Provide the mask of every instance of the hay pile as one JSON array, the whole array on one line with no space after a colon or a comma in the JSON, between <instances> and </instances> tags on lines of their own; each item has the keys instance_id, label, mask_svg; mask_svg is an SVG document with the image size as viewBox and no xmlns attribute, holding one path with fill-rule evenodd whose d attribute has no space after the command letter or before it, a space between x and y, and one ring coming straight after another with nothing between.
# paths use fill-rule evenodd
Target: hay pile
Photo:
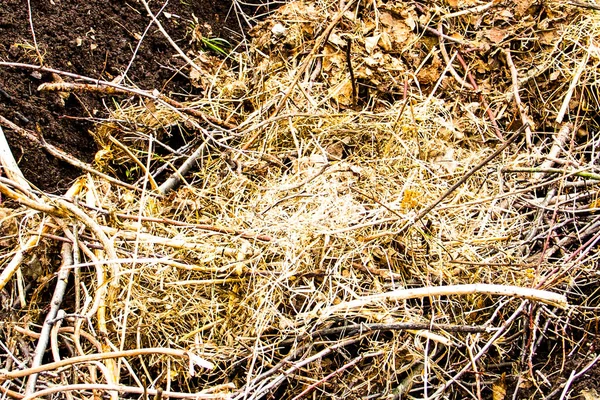
<instances>
[{"instance_id":1,"label":"hay pile","mask_svg":"<svg viewBox=\"0 0 600 400\"><path fill-rule=\"evenodd\" d=\"M599 176L597 162L600 16L581 4L522 2L477 4L473 2L396 3L347 1L290 2L255 26L247 50L222 61L208 54L197 54L189 78L204 94L182 104L157 93L135 91L94 134L101 146L95 169L130 181L125 185L88 172L65 197L50 196L1 177L0 191L23 206L3 211L3 345L7 367L0 375L3 392L13 397L63 393L77 399L104 396L132 398L161 391L163 397L212 399L313 398L563 398L580 394L584 367L595 368L596 307ZM62 319L45 324L53 350L39 369L28 369L27 351L33 351L56 283L66 282ZM106 85L45 87L49 90L105 90L118 95L132 89ZM66 280L54 280L60 263ZM45 371L29 389L32 374ZM190 168L177 171L187 158Z\"/></svg>"}]
</instances>

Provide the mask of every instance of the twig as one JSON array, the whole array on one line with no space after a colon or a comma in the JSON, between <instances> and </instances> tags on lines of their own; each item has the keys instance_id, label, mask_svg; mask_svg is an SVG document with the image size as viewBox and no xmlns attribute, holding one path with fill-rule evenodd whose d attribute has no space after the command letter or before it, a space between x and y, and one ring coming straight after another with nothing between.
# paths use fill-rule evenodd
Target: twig
<instances>
[{"instance_id":1,"label":"twig","mask_svg":"<svg viewBox=\"0 0 600 400\"><path fill-rule=\"evenodd\" d=\"M448 19L464 15L471 14L477 14L487 10L488 9L492 7L495 3L495 1L489 1L491 2L485 4L466 9L464 10L458 11L454 13L446 14L441 17L444 19Z\"/></svg>"},{"instance_id":2,"label":"twig","mask_svg":"<svg viewBox=\"0 0 600 400\"><path fill-rule=\"evenodd\" d=\"M139 40L134 51L130 60L122 75L121 81L126 78L127 74L133 63L144 39L153 23L153 21L150 21L146 27ZM164 9L167 5L168 4L168 0L163 4L163 5L156 15L156 17L160 16Z\"/></svg>"},{"instance_id":3,"label":"twig","mask_svg":"<svg viewBox=\"0 0 600 400\"><path fill-rule=\"evenodd\" d=\"M93 232L104 247L109 259L105 263L112 268L113 274L111 285L114 288L118 287L119 275L118 273L119 269L118 264L110 261L119 259L118 258L113 244L95 221L79 208L71 203L59 198L54 199L55 205L50 205L37 200L33 200L8 188L4 182L5 180L0 177L0 192L19 203L35 210L60 218L74 216L82 222L89 229ZM0 285L5 285L4 281L0 279ZM5 270L1 276L4 277Z\"/></svg>"},{"instance_id":4,"label":"twig","mask_svg":"<svg viewBox=\"0 0 600 400\"><path fill-rule=\"evenodd\" d=\"M96 361L126 357L133 357L143 355L160 354L189 359L191 369L196 366L207 369L213 369L215 365L191 352L182 350L167 348L142 348L139 349L100 353L74 357L28 369L12 371L0 370L0 383L10 379L16 379L47 371L55 370L64 367L82 363Z\"/></svg>"},{"instance_id":5,"label":"twig","mask_svg":"<svg viewBox=\"0 0 600 400\"><path fill-rule=\"evenodd\" d=\"M205 400L227 400L230 398L228 394L217 394L187 393L168 391L163 391L159 388L155 389L114 384L85 384L60 385L41 390L28 396L22 398L22 400L32 400L53 394L73 391L86 390L111 392L112 391L122 393L157 395L161 392L163 397L170 398L192 399Z\"/></svg>"},{"instance_id":6,"label":"twig","mask_svg":"<svg viewBox=\"0 0 600 400\"><path fill-rule=\"evenodd\" d=\"M574 381L584 374L597 363L600 359L600 355L598 355L579 372L577 373L573 370L570 375L566 383L560 398L559 400L563 400L566 396L571 385Z\"/></svg>"},{"instance_id":7,"label":"twig","mask_svg":"<svg viewBox=\"0 0 600 400\"><path fill-rule=\"evenodd\" d=\"M532 132L533 122L527 113L527 111L521 101L519 93L519 84L518 73L516 68L512 60L511 54L509 49L505 49L504 51L507 63L511 72L512 86L513 94L513 98L515 102L521 118L522 124L528 126L525 130L526 136L526 143L529 149L532 145Z\"/></svg>"},{"instance_id":8,"label":"twig","mask_svg":"<svg viewBox=\"0 0 600 400\"><path fill-rule=\"evenodd\" d=\"M574 127L571 123L566 123L559 131L557 135L554 136L553 144L547 156L545 161L541 164L540 169L546 169L551 168L554 164L554 159L558 159L560 154ZM538 180L543 179L543 174L537 174L533 177Z\"/></svg>"},{"instance_id":9,"label":"twig","mask_svg":"<svg viewBox=\"0 0 600 400\"><path fill-rule=\"evenodd\" d=\"M8 127L24 137L39 144L41 146L53 156L82 170L102 178L116 185L132 190L141 191L142 189L126 183L96 170L88 164L81 161L71 156L44 140L43 136L37 135L33 132L20 127L0 115L0 123Z\"/></svg>"},{"instance_id":10,"label":"twig","mask_svg":"<svg viewBox=\"0 0 600 400\"><path fill-rule=\"evenodd\" d=\"M340 303L324 309L317 314L324 315L329 315L340 312L344 313L352 310L361 308L377 302L388 301L400 301L410 299L437 296L482 294L491 295L507 296L523 298L548 304L564 309L568 306L567 300L565 296L552 292L536 289L507 285L485 284L467 284L463 285L455 285L431 287L425 287L410 289L401 289L383 293L362 297L355 300Z\"/></svg>"},{"instance_id":11,"label":"twig","mask_svg":"<svg viewBox=\"0 0 600 400\"><path fill-rule=\"evenodd\" d=\"M267 384L257 389L255 389L250 398L254 399L258 399L262 398L264 394L275 389L289 376L304 366L312 362L320 359L338 349L355 343L363 339L364 335L356 338L351 338L341 341L339 341L330 347L328 347L317 353L307 358L297 362L273 379ZM239 400L243 398L247 398L248 394L251 394L246 390L240 390L240 394L233 398L233 400ZM259 380L254 380L252 383L254 387L258 386Z\"/></svg>"},{"instance_id":12,"label":"twig","mask_svg":"<svg viewBox=\"0 0 600 400\"><path fill-rule=\"evenodd\" d=\"M177 188L181 184L183 177L194 165L198 160L202 160L205 156L206 151L207 147L207 143L206 141L201 144L169 178L162 184L159 186L158 191L163 195Z\"/></svg>"},{"instance_id":13,"label":"twig","mask_svg":"<svg viewBox=\"0 0 600 400\"><path fill-rule=\"evenodd\" d=\"M451 187L440 197L438 199L423 210L409 223L404 224L399 230L393 233L397 235L405 231L409 226L413 225L420 220L452 193L472 176L476 172L487 164L501 153L518 137L521 132L525 129L526 125L524 125L515 132L511 138L505 141L506 142L466 174L456 183ZM383 232L385 233L373 235L364 240L371 240L380 236L392 234L391 232Z\"/></svg>"},{"instance_id":14,"label":"twig","mask_svg":"<svg viewBox=\"0 0 600 400\"><path fill-rule=\"evenodd\" d=\"M131 152L131 150L117 139L111 135L108 135L108 139L114 144L127 154L131 159L141 170L148 179L153 190L157 190L158 186L154 178L147 169L145 165Z\"/></svg>"},{"instance_id":15,"label":"twig","mask_svg":"<svg viewBox=\"0 0 600 400\"><path fill-rule=\"evenodd\" d=\"M472 343L472 336L468 336L465 343L467 348L468 355L469 355L473 371L476 381L477 399L482 400L481 393L481 380L480 373L478 369L476 360L474 359L473 350L475 343Z\"/></svg>"},{"instance_id":16,"label":"twig","mask_svg":"<svg viewBox=\"0 0 600 400\"><path fill-rule=\"evenodd\" d=\"M196 109L188 107L156 91L150 92L138 89L134 89L126 87L109 82L92 80L96 83L88 84L68 82L48 83L41 84L38 88L39 91L64 92L82 92L101 93L109 95L118 95L135 94L139 96L149 98L164 104L176 112L186 114L206 121L221 127L229 129L235 129L235 125L229 123L216 118Z\"/></svg>"},{"instance_id":17,"label":"twig","mask_svg":"<svg viewBox=\"0 0 600 400\"><path fill-rule=\"evenodd\" d=\"M556 118L556 122L561 123L563 122L564 115L566 114L572 96L579 82L581 76L588 62L590 54L592 53L592 48L594 45L594 41L590 37L590 42L587 51L585 51L585 57L583 57L572 79L568 90L563 101L562 105Z\"/></svg>"},{"instance_id":18,"label":"twig","mask_svg":"<svg viewBox=\"0 0 600 400\"><path fill-rule=\"evenodd\" d=\"M77 334L87 339L91 344L95 346L98 351L101 351L101 345L95 337L91 334L85 331L82 331L80 327L78 332L76 332L76 329L72 327L61 327L57 333L68 333ZM11 328L20 334L28 336L35 339L39 339L41 334L16 325Z\"/></svg>"},{"instance_id":19,"label":"twig","mask_svg":"<svg viewBox=\"0 0 600 400\"><path fill-rule=\"evenodd\" d=\"M551 257L558 251L568 246L578 240L582 240L599 232L600 226L600 217L597 217L583 229L579 228L579 230L570 233L562 238L552 247L547 250L544 254L544 260L547 260ZM557 267L541 279L539 285L543 284L551 277L564 267L564 266L561 262Z\"/></svg>"},{"instance_id":20,"label":"twig","mask_svg":"<svg viewBox=\"0 0 600 400\"><path fill-rule=\"evenodd\" d=\"M438 31L440 34L438 37L438 39L442 56L447 65L447 67L450 72L455 79L461 86L473 91L476 90L474 86L464 80L456 71L452 65L452 62L446 50L444 43L443 23L441 20L438 24Z\"/></svg>"},{"instance_id":21,"label":"twig","mask_svg":"<svg viewBox=\"0 0 600 400\"><path fill-rule=\"evenodd\" d=\"M382 351L366 354L362 354L326 376L314 383L310 385L299 394L291 400L299 400L305 396L313 392L318 386L327 381L346 370L367 358L370 358L386 354Z\"/></svg>"},{"instance_id":22,"label":"twig","mask_svg":"<svg viewBox=\"0 0 600 400\"><path fill-rule=\"evenodd\" d=\"M150 16L157 27L171 45L184 60L191 66L203 75L208 78L212 80L214 78L190 59L173 40L166 31L160 22L152 12L146 0L141 0L146 10Z\"/></svg>"},{"instance_id":23,"label":"twig","mask_svg":"<svg viewBox=\"0 0 600 400\"><path fill-rule=\"evenodd\" d=\"M600 11L600 6L591 3L575 0L570 0L572 1L568 1L568 4L578 7L585 8L587 8Z\"/></svg>"},{"instance_id":24,"label":"twig","mask_svg":"<svg viewBox=\"0 0 600 400\"><path fill-rule=\"evenodd\" d=\"M152 99L168 107L179 114L186 114L193 117L200 118L215 125L228 129L235 129L235 125L223 121L217 118L186 106L178 102L167 97L156 90L152 92L128 87L112 82L86 77L81 75L55 69L23 63L5 62L0 61L0 66L15 68L29 69L56 74L69 77L91 83L89 86L102 88L107 87L115 89L114 94L121 94L130 93L138 96ZM52 90L55 86L57 91L68 91L71 85L76 86L78 84L69 84L67 81L62 83L50 84L51 83L40 85L48 90ZM93 88L85 88L81 91L93 91ZM101 92L107 89L96 89Z\"/></svg>"},{"instance_id":25,"label":"twig","mask_svg":"<svg viewBox=\"0 0 600 400\"><path fill-rule=\"evenodd\" d=\"M33 19L32 13L31 0L27 0L28 10L28 18L31 31L35 49L40 65L43 65L44 61L39 49L38 45L34 28Z\"/></svg>"},{"instance_id":26,"label":"twig","mask_svg":"<svg viewBox=\"0 0 600 400\"><path fill-rule=\"evenodd\" d=\"M502 325L498 331L491 338L471 360L471 362L477 362L487 351L504 333L510 326L516 318L520 316L528 302L524 300L519 307L513 313ZM472 363L467 363L462 369L449 380L442 385L430 398L435 399L442 395L443 392L467 372L471 367Z\"/></svg>"},{"instance_id":27,"label":"twig","mask_svg":"<svg viewBox=\"0 0 600 400\"><path fill-rule=\"evenodd\" d=\"M160 388L156 389L144 388L114 384L73 384L69 385L57 386L42 390L26 397L22 397L23 400L31 400L57 393L85 390L139 394L154 395L156 400L160 394L166 398L196 399L201 400L229 400L229 394L218 394L188 393L168 391L164 391Z\"/></svg>"},{"instance_id":28,"label":"twig","mask_svg":"<svg viewBox=\"0 0 600 400\"><path fill-rule=\"evenodd\" d=\"M21 265L25 258L26 253L37 246L39 240L39 236L49 232L49 225L45 223L39 228L39 233L30 237L25 244L19 247L9 264L5 266L0 276L0 291L4 288ZM22 196L6 187L4 183L7 181L3 178L0 178L0 192L7 194L3 190L7 191L25 201L29 201L33 204L37 204L34 199L35 198L26 187L22 187L23 192L29 194L29 198ZM82 188L82 181L78 180L65 194L66 199L75 196ZM20 299L24 304L24 298Z\"/></svg>"},{"instance_id":29,"label":"twig","mask_svg":"<svg viewBox=\"0 0 600 400\"><path fill-rule=\"evenodd\" d=\"M560 174L566 176L577 176L594 180L600 180L600 174L596 174L591 172L581 171L570 171L556 168L518 167L514 167L510 168L503 168L500 172L507 173L522 173L545 174Z\"/></svg>"},{"instance_id":30,"label":"twig","mask_svg":"<svg viewBox=\"0 0 600 400\"><path fill-rule=\"evenodd\" d=\"M374 323L370 324L361 324L322 329L307 334L287 339L277 343L280 345L293 343L308 338L320 337L338 334L351 335L358 332L361 333L372 331L385 331L408 330L419 330L434 331L457 332L470 333L491 332L490 328L479 326L470 326L443 324L419 323L394 323L390 324L382 323Z\"/></svg>"},{"instance_id":31,"label":"twig","mask_svg":"<svg viewBox=\"0 0 600 400\"><path fill-rule=\"evenodd\" d=\"M426 25L419 23L419 28L427 31L431 33L436 36L441 37L445 40L459 44L465 46L475 47L475 46L468 42L464 40L452 37Z\"/></svg>"},{"instance_id":32,"label":"twig","mask_svg":"<svg viewBox=\"0 0 600 400\"><path fill-rule=\"evenodd\" d=\"M36 368L41 365L48 343L50 336L50 332L63 300L66 290L71 267L73 262L72 257L72 250L71 245L67 243L63 243L61 253L62 263L57 275L57 280L55 289L50 304L50 309L44 321L32 363L30 368ZM38 374L34 373L29 376L25 392L26 396L32 394L35 390Z\"/></svg>"}]
</instances>

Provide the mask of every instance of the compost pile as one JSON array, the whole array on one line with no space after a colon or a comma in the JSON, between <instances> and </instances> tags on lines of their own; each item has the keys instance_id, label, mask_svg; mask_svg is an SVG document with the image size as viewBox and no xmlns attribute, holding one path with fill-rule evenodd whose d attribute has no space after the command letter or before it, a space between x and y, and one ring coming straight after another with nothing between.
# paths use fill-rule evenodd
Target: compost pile
<instances>
[{"instance_id":1,"label":"compost pile","mask_svg":"<svg viewBox=\"0 0 600 400\"><path fill-rule=\"evenodd\" d=\"M82 168L82 175L64 196L53 195L33 189L14 168L4 166L2 220L2 392L13 398L59 395L68 398L146 398L150 396L205 399L396 398L594 398L597 341L599 207L598 120L600 76L600 16L595 5L580 2L534 1L476 3L472 1L399 2L349 0L339 1L289 2L252 27L248 41L231 50L198 34L204 50L171 51L188 59L183 71L199 94L183 97L113 81L67 76L37 88L67 97L92 92L109 98L111 115L97 124L92 134L100 149L93 165L82 163L13 121L1 120L2 128L39 141L49 153Z\"/></svg>"}]
</instances>

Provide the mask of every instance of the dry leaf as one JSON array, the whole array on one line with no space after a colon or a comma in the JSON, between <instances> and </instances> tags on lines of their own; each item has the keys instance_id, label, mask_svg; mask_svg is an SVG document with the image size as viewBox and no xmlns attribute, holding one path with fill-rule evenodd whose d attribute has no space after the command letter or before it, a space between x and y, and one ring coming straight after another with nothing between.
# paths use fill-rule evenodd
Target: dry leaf
<instances>
[{"instance_id":1,"label":"dry leaf","mask_svg":"<svg viewBox=\"0 0 600 400\"><path fill-rule=\"evenodd\" d=\"M493 400L504 400L506 396L506 385L505 378L504 374L503 374L500 379L493 383L492 388L493 396Z\"/></svg>"},{"instance_id":2,"label":"dry leaf","mask_svg":"<svg viewBox=\"0 0 600 400\"><path fill-rule=\"evenodd\" d=\"M493 27L488 30L487 31L485 35L490 41L496 44L497 44L503 41L508 35L506 31L498 28Z\"/></svg>"},{"instance_id":3,"label":"dry leaf","mask_svg":"<svg viewBox=\"0 0 600 400\"><path fill-rule=\"evenodd\" d=\"M376 35L374 36L365 38L365 48L369 54L372 54L378 43L381 36L382 35Z\"/></svg>"},{"instance_id":4,"label":"dry leaf","mask_svg":"<svg viewBox=\"0 0 600 400\"><path fill-rule=\"evenodd\" d=\"M381 35L379 42L379 46L384 50L389 52L390 51L392 50L392 44L389 35L385 32L384 31Z\"/></svg>"},{"instance_id":5,"label":"dry leaf","mask_svg":"<svg viewBox=\"0 0 600 400\"><path fill-rule=\"evenodd\" d=\"M348 106L352 105L353 101L353 89L351 81L347 79L338 85L332 89L332 96L336 101L339 104L343 105Z\"/></svg>"}]
</instances>

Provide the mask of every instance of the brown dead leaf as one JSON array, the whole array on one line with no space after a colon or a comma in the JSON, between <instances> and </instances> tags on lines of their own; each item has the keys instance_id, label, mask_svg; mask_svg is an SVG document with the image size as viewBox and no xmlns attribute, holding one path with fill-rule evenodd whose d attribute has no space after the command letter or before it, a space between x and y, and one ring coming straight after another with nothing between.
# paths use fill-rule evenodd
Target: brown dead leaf
<instances>
[{"instance_id":1,"label":"brown dead leaf","mask_svg":"<svg viewBox=\"0 0 600 400\"><path fill-rule=\"evenodd\" d=\"M417 75L418 80L422 84L430 84L436 82L439 78L443 69L441 59L435 54L430 65L426 66L419 71Z\"/></svg>"},{"instance_id":2,"label":"brown dead leaf","mask_svg":"<svg viewBox=\"0 0 600 400\"><path fill-rule=\"evenodd\" d=\"M488 29L485 35L492 43L498 44L504 40L508 35L508 34L505 30L494 27Z\"/></svg>"},{"instance_id":3,"label":"brown dead leaf","mask_svg":"<svg viewBox=\"0 0 600 400\"><path fill-rule=\"evenodd\" d=\"M516 3L515 11L515 18L519 18L523 17L536 1L537 0L518 0L514 2Z\"/></svg>"},{"instance_id":4,"label":"brown dead leaf","mask_svg":"<svg viewBox=\"0 0 600 400\"><path fill-rule=\"evenodd\" d=\"M353 89L351 81L347 79L331 89L332 98L335 99L338 104L346 106L349 106L353 104Z\"/></svg>"},{"instance_id":5,"label":"brown dead leaf","mask_svg":"<svg viewBox=\"0 0 600 400\"><path fill-rule=\"evenodd\" d=\"M322 67L324 71L329 72L337 68L344 68L346 63L345 54L337 48L333 46L327 45L323 51L324 55L322 63Z\"/></svg>"}]
</instances>

